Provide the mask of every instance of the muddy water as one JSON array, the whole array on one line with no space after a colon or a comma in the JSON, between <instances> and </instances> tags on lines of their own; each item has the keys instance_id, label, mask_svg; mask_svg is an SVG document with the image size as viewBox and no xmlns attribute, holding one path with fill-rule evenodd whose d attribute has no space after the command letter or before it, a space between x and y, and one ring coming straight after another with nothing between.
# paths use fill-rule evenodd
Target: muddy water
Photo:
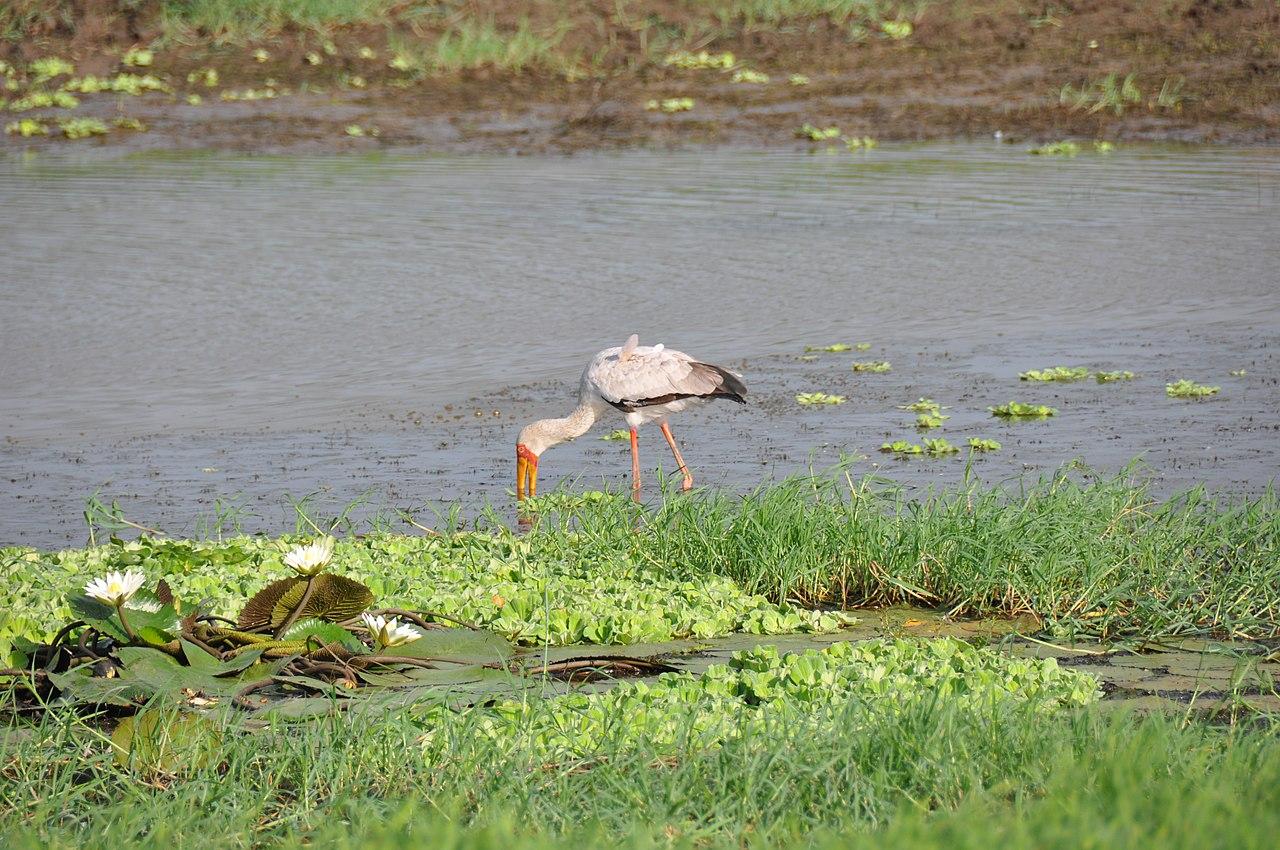
<instances>
[{"instance_id":1,"label":"muddy water","mask_svg":"<svg viewBox=\"0 0 1280 850\"><path fill-rule=\"evenodd\" d=\"M81 500L99 487L137 519L175 533L190 533L220 495L240 505L242 527L278 529L290 515L281 498L315 491L335 506L368 491L371 506L505 499L513 435L522 421L567 410L584 359L633 332L744 371L756 397L748 410L707 409L677 428L701 482L732 487L853 456L857 469L920 483L954 480L961 460L888 461L874 449L884 440L915 436L900 405L927 394L952 408L941 435L958 444L973 434L998 438L1006 450L978 465L992 481L1050 468L1074 456L1113 469L1139 454L1167 487L1202 481L1228 490L1258 491L1279 467L1280 151L1136 148L1066 160L1029 157L1021 146L977 145L884 146L866 155L725 150L542 158L328 156L267 158L171 155L106 160L0 159L0 543L55 545L82 540ZM588 437L546 456L543 484L574 475L580 488L618 480L626 451ZM1019 385L1017 372L1061 363L1139 372L1128 384ZM1013 398L1057 405L1063 413L1051 422L1005 425L990 419L984 408ZM1166 399L1163 383L1183 376L1222 386L1222 395L1200 403ZM799 360L805 344L871 341L870 351ZM845 394L849 403L821 410L796 408L791 397L809 389ZM890 359L894 371L876 376L849 372L852 359ZM651 439L646 468L664 459Z\"/></svg>"}]
</instances>

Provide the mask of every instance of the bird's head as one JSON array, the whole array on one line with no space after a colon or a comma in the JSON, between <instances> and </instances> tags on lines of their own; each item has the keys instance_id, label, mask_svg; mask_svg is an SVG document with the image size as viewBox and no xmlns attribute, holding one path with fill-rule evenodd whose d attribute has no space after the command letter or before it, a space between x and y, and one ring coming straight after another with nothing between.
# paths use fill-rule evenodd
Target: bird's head
<instances>
[{"instance_id":1,"label":"bird's head","mask_svg":"<svg viewBox=\"0 0 1280 850\"><path fill-rule=\"evenodd\" d=\"M522 429L516 444L517 467L516 490L517 499L522 500L527 496L536 496L536 491L539 457L545 450L559 441L552 437L541 421L530 424Z\"/></svg>"}]
</instances>

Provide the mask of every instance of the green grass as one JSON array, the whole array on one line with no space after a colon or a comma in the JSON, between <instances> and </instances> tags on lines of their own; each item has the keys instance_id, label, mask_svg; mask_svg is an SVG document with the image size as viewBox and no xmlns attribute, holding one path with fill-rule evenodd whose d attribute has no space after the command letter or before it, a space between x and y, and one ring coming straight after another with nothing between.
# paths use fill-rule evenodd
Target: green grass
<instances>
[{"instance_id":1,"label":"green grass","mask_svg":"<svg viewBox=\"0 0 1280 850\"><path fill-rule=\"evenodd\" d=\"M1093 711L1054 717L1029 706L988 710L934 698L888 710L884 702L853 699L816 710L801 724L789 716L765 722L758 735L729 737L716 746L684 749L674 756L665 742L603 740L592 758L551 758L520 735L492 735L489 711L420 715L414 710L249 729L242 720L224 717L218 759L180 763L173 774L123 771L101 732L67 714L52 713L32 726L13 726L5 739L0 785L0 844L10 848L186 847L218 835L218 847L388 848L424 844L456 848L573 846L678 847L753 847L1002 847L1025 848L1268 847L1280 823L1280 748L1274 726L1227 729L1157 717L1142 719ZM534 699L524 708L527 723L554 709L555 701Z\"/></svg>"}]
</instances>

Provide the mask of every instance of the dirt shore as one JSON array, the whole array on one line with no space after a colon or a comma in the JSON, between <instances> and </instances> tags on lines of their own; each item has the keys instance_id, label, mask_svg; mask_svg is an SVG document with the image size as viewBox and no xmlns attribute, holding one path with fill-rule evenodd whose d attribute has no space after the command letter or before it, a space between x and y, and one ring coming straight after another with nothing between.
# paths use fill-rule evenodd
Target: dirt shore
<instances>
[{"instance_id":1,"label":"dirt shore","mask_svg":"<svg viewBox=\"0 0 1280 850\"><path fill-rule=\"evenodd\" d=\"M478 3L504 33L524 22L536 32L559 26L555 52L518 71L483 65L451 71L393 69L388 44L402 23L313 31L282 31L263 41L217 46L211 37L180 45L165 37L152 4L136 5L128 17L101 11L120 4L73 2L67 16L33 26L25 38L0 44L0 53L17 68L40 56L60 55L75 61L77 74L146 70L173 90L129 97L109 92L83 95L76 116L140 118L148 132L118 132L73 143L119 150L197 148L252 152L306 152L389 149L438 151L559 152L626 147L678 147L706 144L809 146L795 135L800 125L836 126L844 136L896 141L1000 135L1012 142L1072 137L1264 144L1280 141L1280 6L1261 1L1019 3L1009 0L927 4L900 39L876 33L851 38L849 24L825 18L768 27L738 21L707 33L692 26L684 3L632 3L624 15L612 3L528 4ZM662 64L676 47L733 53L734 68L684 69ZM0 148L57 148L73 144L53 133L45 137L0 136ZM154 62L143 70L119 65L125 49L155 43ZM693 98L692 108L671 114L645 108L651 100ZM684 37L655 47L664 20ZM734 82L734 69L765 74L769 82ZM411 35L428 45L439 33L414 31ZM249 90L263 97L227 101ZM216 85L202 74L216 69Z\"/></svg>"}]
</instances>

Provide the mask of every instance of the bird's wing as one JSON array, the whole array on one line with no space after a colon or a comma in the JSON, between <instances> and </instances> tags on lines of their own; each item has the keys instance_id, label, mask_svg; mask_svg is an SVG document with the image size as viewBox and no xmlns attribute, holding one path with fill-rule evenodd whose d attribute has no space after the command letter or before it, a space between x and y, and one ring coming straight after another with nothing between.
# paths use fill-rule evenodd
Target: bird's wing
<instances>
[{"instance_id":1,"label":"bird's wing","mask_svg":"<svg viewBox=\"0 0 1280 850\"><path fill-rule=\"evenodd\" d=\"M726 381L724 370L698 362L685 353L658 346L640 346L631 350L626 360L619 357L620 349L609 349L599 353L588 369L587 377L594 390L606 401L617 407L631 408L664 403L679 398L710 396L724 394Z\"/></svg>"}]
</instances>

